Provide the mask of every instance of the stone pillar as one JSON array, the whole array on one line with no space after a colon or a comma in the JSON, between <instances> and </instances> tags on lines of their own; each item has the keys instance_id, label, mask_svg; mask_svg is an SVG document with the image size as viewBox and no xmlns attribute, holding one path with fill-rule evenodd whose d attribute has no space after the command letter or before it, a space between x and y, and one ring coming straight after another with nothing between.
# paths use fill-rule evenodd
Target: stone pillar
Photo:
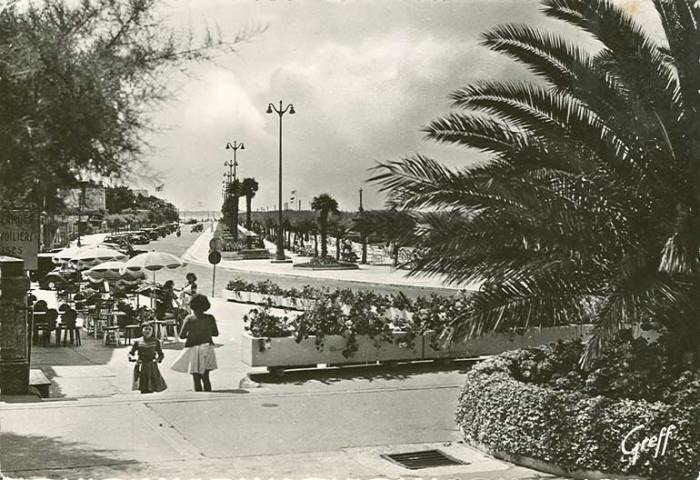
<instances>
[{"instance_id":1,"label":"stone pillar","mask_svg":"<svg viewBox=\"0 0 700 480\"><path fill-rule=\"evenodd\" d=\"M24 272L24 262L16 258L4 256L0 256L0 392L4 395L17 395L26 394L28 389L30 364L27 325L27 292L29 288L29 281Z\"/></svg>"}]
</instances>

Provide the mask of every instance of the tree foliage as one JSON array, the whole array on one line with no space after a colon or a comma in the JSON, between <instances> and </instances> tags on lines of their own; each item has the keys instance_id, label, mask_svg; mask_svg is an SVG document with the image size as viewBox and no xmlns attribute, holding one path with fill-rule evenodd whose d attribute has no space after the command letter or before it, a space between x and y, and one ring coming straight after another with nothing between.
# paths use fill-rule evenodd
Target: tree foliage
<instances>
[{"instance_id":1,"label":"tree foliage","mask_svg":"<svg viewBox=\"0 0 700 480\"><path fill-rule=\"evenodd\" d=\"M326 193L323 193L318 196L313 198L311 205L312 210L320 212L319 213L318 223L321 237L321 258L327 258L327 249L328 219L330 214L339 214L338 203L333 197Z\"/></svg>"},{"instance_id":2,"label":"tree foliage","mask_svg":"<svg viewBox=\"0 0 700 480\"><path fill-rule=\"evenodd\" d=\"M396 209L418 211L414 232L422 255L412 273L445 274L450 282L483 281L483 286L454 325L456 335L469 336L491 330L526 325L548 325L595 320L598 333L588 345L588 355L594 353L626 323L652 319L678 334L680 350L697 349L699 301L700 183L700 6L692 0L654 0L654 5L662 21L666 43L660 43L613 2L606 0L543 0L545 14L568 23L599 41L601 49L589 52L563 36L522 25L503 25L483 34L482 44L523 64L539 77L540 82L483 80L451 93L455 111L431 122L424 130L430 140L477 149L492 154L490 163L454 170L420 154L379 164L372 179L390 194L389 204Z\"/></svg>"},{"instance_id":3,"label":"tree foliage","mask_svg":"<svg viewBox=\"0 0 700 480\"><path fill-rule=\"evenodd\" d=\"M242 39L237 37L228 44L207 34L198 44L190 35L180 35L164 27L155 12L159 0L82 0L76 2L61 0L40 0L32 3L13 2L0 12L0 88L4 94L0 97L0 199L51 204L56 188L75 186L81 173L102 177L125 177L140 164L144 144L143 133L150 127L149 114L156 105L167 97L171 69L191 60L208 59L214 48L231 46Z\"/></svg>"}]
</instances>

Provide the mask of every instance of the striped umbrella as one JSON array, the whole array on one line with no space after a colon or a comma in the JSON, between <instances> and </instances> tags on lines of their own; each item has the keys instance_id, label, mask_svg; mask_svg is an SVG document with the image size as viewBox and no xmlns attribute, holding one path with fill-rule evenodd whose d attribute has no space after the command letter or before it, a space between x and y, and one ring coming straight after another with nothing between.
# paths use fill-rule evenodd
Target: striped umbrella
<instances>
[{"instance_id":1,"label":"striped umbrella","mask_svg":"<svg viewBox=\"0 0 700 480\"><path fill-rule=\"evenodd\" d=\"M87 270L84 274L94 283L102 281L114 281L123 280L130 284L135 281L137 282L145 278L145 274L142 272L135 272L123 269L125 263L120 261L110 261L102 263Z\"/></svg>"}]
</instances>

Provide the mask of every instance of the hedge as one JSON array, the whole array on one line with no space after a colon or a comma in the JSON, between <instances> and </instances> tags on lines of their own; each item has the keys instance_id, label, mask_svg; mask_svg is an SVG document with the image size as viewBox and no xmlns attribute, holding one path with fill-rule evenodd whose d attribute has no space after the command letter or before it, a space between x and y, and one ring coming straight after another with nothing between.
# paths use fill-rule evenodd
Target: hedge
<instances>
[{"instance_id":1,"label":"hedge","mask_svg":"<svg viewBox=\"0 0 700 480\"><path fill-rule=\"evenodd\" d=\"M700 474L700 404L694 394L689 397L680 396L677 404L613 399L601 396L592 397L578 392L558 391L546 386L521 382L513 378L511 367L518 352L507 352L501 355L488 359L473 368L467 373L465 386L460 396L456 419L468 443L477 442L496 452L527 457L557 465L568 471L583 470L606 472L614 478L614 473L653 479L696 480ZM636 464L632 465L629 456L622 453L621 442L628 432L640 425L645 427L629 441L628 448L647 436L658 435L662 428L672 424L677 427L670 438L665 455L654 458L654 449L641 454Z\"/></svg>"}]
</instances>

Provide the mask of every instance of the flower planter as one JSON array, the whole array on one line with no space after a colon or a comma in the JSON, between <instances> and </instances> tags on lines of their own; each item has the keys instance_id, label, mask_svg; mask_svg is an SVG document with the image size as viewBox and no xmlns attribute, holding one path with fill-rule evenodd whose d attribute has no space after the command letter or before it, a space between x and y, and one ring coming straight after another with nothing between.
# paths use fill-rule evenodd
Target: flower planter
<instances>
[{"instance_id":1,"label":"flower planter","mask_svg":"<svg viewBox=\"0 0 700 480\"><path fill-rule=\"evenodd\" d=\"M560 340L568 340L585 336L591 329L590 324L581 326L570 326L535 328L530 328L523 335L508 333L493 333L484 335L465 342L459 342L447 345L437 349L431 345L440 342L435 339L435 333L431 332L424 335L424 359L454 358L465 358L499 354L505 351L554 343Z\"/></svg>"},{"instance_id":2,"label":"flower planter","mask_svg":"<svg viewBox=\"0 0 700 480\"><path fill-rule=\"evenodd\" d=\"M316 338L312 336L298 343L291 337L265 338L253 337L246 333L242 334L241 350L243 362L252 367L294 367L325 364L374 363L378 361L397 361L420 360L423 355L423 338L417 337L411 341L407 341L407 334L399 332L394 334L392 343L382 342L364 335L356 337L358 349L346 358L343 354L347 344L347 339L339 335L328 335L323 337L323 345L317 348L315 342Z\"/></svg>"}]
</instances>

